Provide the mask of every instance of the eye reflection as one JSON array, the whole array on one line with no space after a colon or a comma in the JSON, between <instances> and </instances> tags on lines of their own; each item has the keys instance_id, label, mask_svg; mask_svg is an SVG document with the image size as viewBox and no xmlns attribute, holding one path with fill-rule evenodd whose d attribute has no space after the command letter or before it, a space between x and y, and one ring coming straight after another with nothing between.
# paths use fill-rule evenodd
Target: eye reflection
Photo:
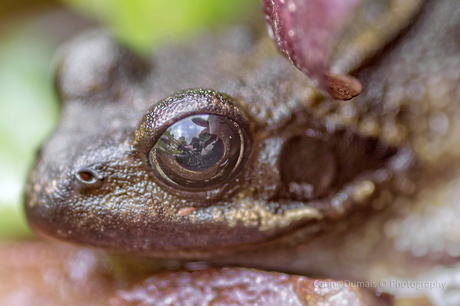
<instances>
[{"instance_id":1,"label":"eye reflection","mask_svg":"<svg viewBox=\"0 0 460 306\"><path fill-rule=\"evenodd\" d=\"M202 114L187 117L170 126L163 134L153 148L150 154L150 159L153 167L162 177L179 185L191 187L207 187L227 179L241 160L243 152L243 136L234 122L222 116L209 114Z\"/></svg>"}]
</instances>

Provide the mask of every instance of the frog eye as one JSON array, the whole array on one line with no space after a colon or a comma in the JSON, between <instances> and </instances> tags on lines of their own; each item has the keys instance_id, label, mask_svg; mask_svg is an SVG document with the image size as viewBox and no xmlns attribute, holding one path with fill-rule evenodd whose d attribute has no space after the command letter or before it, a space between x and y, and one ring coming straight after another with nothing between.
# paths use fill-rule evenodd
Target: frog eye
<instances>
[{"instance_id":1,"label":"frog eye","mask_svg":"<svg viewBox=\"0 0 460 306\"><path fill-rule=\"evenodd\" d=\"M162 135L150 152L149 157L152 165L157 174L174 184L190 187L208 187L226 180L236 168L244 155L244 136L238 124L232 120L223 116L210 114L202 114L189 116L180 120L169 127Z\"/></svg>"},{"instance_id":2,"label":"frog eye","mask_svg":"<svg viewBox=\"0 0 460 306\"><path fill-rule=\"evenodd\" d=\"M159 102L149 110L139 126L135 136L135 144L156 178L167 186L193 192L200 192L219 188L224 184L231 181L240 171L249 153L251 144L249 122L244 112L234 100L228 96L213 90L197 89L193 89L180 92Z\"/></svg>"}]
</instances>

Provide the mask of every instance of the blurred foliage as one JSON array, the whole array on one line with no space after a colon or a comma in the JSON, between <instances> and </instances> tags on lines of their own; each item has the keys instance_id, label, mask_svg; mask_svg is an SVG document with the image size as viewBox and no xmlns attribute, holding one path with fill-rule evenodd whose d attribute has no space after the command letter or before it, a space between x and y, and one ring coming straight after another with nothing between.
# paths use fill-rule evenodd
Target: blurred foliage
<instances>
[{"instance_id":1,"label":"blurred foliage","mask_svg":"<svg viewBox=\"0 0 460 306\"><path fill-rule=\"evenodd\" d=\"M58 0L0 0L0 23L4 22L9 19L14 18L18 14L27 12L55 7L57 4Z\"/></svg>"},{"instance_id":2,"label":"blurred foliage","mask_svg":"<svg viewBox=\"0 0 460 306\"><path fill-rule=\"evenodd\" d=\"M12 14L38 8L40 3L45 8L55 0L42 0L38 2L22 0L13 5L13 0L0 3L0 10L7 19L2 19L3 25L0 35L0 221L0 239L12 239L30 235L22 211L22 202L25 183L35 158L35 153L57 122L59 113L58 104L55 99L50 64L58 43L47 31L38 29L31 19L21 24L11 22L15 16L7 16L7 11ZM260 9L258 0L172 0L168 1L156 0L62 0L66 3L95 18L102 24L113 30L117 36L137 50L145 52L162 41L170 39L180 39L191 36L196 29L202 27L214 28L220 25L242 19L247 19ZM58 27L66 25L59 23Z\"/></svg>"},{"instance_id":3,"label":"blurred foliage","mask_svg":"<svg viewBox=\"0 0 460 306\"><path fill-rule=\"evenodd\" d=\"M55 125L58 115L58 107L51 89L51 79L49 75L49 64L52 58L55 47L52 42L52 38L47 39L45 33L34 31L29 28L20 27L3 34L0 38L0 111L2 118L0 122L0 238L23 236L28 232L22 212L17 208L22 201L24 184L35 156L35 152L45 137Z\"/></svg>"},{"instance_id":4,"label":"blurred foliage","mask_svg":"<svg viewBox=\"0 0 460 306\"><path fill-rule=\"evenodd\" d=\"M156 44L166 39L187 37L190 33L200 27L213 27L217 25L234 21L248 16L259 8L259 0L182 0L171 0L167 1L161 0L61 0L64 2L98 19L101 23L114 31L116 36L127 44L139 51L148 51Z\"/></svg>"}]
</instances>

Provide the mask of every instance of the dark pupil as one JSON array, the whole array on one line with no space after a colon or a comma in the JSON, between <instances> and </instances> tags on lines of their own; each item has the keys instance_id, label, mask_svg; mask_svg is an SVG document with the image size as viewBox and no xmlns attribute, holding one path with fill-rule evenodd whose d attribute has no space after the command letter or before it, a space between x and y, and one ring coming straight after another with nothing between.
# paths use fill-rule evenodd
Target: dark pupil
<instances>
[{"instance_id":1,"label":"dark pupil","mask_svg":"<svg viewBox=\"0 0 460 306\"><path fill-rule=\"evenodd\" d=\"M202 133L195 137L188 143L185 139L181 139L176 151L175 157L178 163L188 169L196 171L200 171L214 167L218 163L224 152L224 145L221 139L215 135L212 135L208 133Z\"/></svg>"},{"instance_id":2,"label":"dark pupil","mask_svg":"<svg viewBox=\"0 0 460 306\"><path fill-rule=\"evenodd\" d=\"M153 167L160 175L177 184L192 187L204 187L224 180L234 168L238 161L241 149L240 138L237 128L232 121L221 116L204 114L187 117L170 126L163 134L150 153L150 159Z\"/></svg>"}]
</instances>

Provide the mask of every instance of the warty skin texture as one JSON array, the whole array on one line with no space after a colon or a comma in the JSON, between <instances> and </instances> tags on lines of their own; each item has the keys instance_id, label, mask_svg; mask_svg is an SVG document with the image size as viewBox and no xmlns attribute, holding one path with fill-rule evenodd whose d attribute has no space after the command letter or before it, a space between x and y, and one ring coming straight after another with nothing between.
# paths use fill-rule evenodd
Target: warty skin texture
<instances>
[{"instance_id":1,"label":"warty skin texture","mask_svg":"<svg viewBox=\"0 0 460 306\"><path fill-rule=\"evenodd\" d=\"M205 36L187 45L166 47L157 51L151 60L137 59L100 32L85 34L67 47L68 52L60 64L58 83L64 106L61 122L56 132L42 149L27 188L26 211L32 228L43 235L109 250L180 260L205 260L215 265L235 265L307 275L360 280L384 278L391 274L410 276L430 268L436 263L454 264L459 242L455 234L458 224L454 217L440 227L438 221L450 213L455 215L455 191L458 185L459 133L456 121L458 114L458 86L460 78L459 9L457 2L444 0L425 2L391 43L381 46L378 53L364 56L363 61L344 72L354 75L363 85L363 93L347 102L332 100L278 54L268 38L254 36L247 29L237 28L214 37ZM198 196L164 186L151 172L145 156L139 153L136 131L151 107L182 90L191 88L208 88L227 95L247 117L248 127L246 132L251 138L251 151L240 174L222 187ZM74 179L78 170L92 166L104 177L97 187L83 187ZM195 207L191 214L181 215L179 210ZM309 169L296 177L295 168ZM339 63L340 50L340 45L333 58ZM304 161L293 166L288 160ZM306 187L313 184L313 196ZM88 65L80 65L83 57Z\"/></svg>"}]
</instances>

